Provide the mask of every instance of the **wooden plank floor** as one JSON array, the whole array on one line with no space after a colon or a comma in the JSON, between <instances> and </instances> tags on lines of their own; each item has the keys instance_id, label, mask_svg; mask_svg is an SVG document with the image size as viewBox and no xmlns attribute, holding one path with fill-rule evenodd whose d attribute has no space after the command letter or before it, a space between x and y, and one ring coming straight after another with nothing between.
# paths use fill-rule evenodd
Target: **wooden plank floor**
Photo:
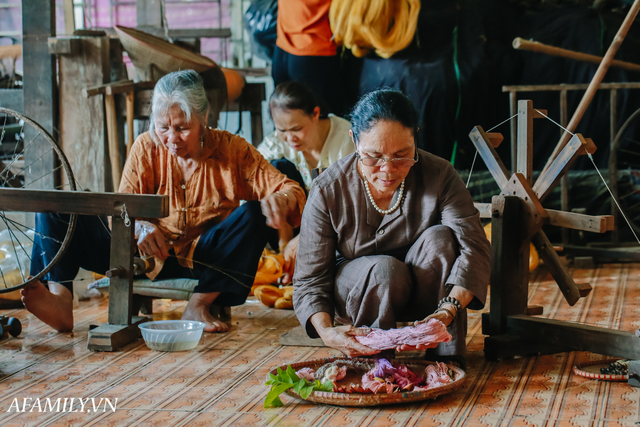
<instances>
[{"instance_id":1,"label":"wooden plank floor","mask_svg":"<svg viewBox=\"0 0 640 427\"><path fill-rule=\"evenodd\" d=\"M228 334L205 334L196 350L186 352L164 353L149 350L141 340L116 353L95 353L85 349L89 325L106 321L107 298L81 302L75 313L76 327L73 333L58 334L22 310L3 310L0 314L18 317L25 328L19 337L0 341L0 426L131 426L135 425L164 426L360 426L635 426L640 424L640 390L626 384L588 380L572 374L572 365L601 356L583 353L569 353L496 362L485 362L479 312L471 314L469 327L468 382L459 391L432 401L402 406L357 409L308 404L285 396L283 408L263 410L263 399L268 390L264 383L267 370L280 364L334 355L335 351L324 348L279 346L278 335L298 324L292 311L270 310L253 300L233 309L233 327ZM568 306L555 285L543 270L533 274L530 289L530 305L544 305L546 317L630 330L640 328L640 264L622 264L572 272L577 281L589 281L595 290L573 307ZM76 399L72 411L34 412L17 413L15 406L8 412L16 397L22 406L24 398ZM155 319L179 319L185 302L155 301ZM96 412L80 412L79 398L112 399L118 399L115 412L103 403Z\"/></svg>"}]
</instances>

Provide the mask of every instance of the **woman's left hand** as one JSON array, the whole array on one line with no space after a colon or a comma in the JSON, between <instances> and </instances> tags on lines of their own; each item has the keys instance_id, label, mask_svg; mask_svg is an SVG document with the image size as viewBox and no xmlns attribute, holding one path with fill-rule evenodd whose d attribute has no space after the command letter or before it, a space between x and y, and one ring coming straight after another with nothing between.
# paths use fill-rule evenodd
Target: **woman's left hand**
<instances>
[{"instance_id":1,"label":"woman's left hand","mask_svg":"<svg viewBox=\"0 0 640 427\"><path fill-rule=\"evenodd\" d=\"M291 206L292 202L296 203L294 195L279 191L268 196L261 200L261 209L263 214L267 220L267 225L275 229L279 229L287 223L287 216L292 208Z\"/></svg>"}]
</instances>

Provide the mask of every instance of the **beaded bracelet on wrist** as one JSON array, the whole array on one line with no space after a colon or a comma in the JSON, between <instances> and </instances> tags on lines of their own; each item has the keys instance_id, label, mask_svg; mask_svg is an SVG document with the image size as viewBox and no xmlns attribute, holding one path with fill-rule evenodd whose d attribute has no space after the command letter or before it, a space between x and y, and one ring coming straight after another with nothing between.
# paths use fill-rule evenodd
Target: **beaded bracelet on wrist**
<instances>
[{"instance_id":1,"label":"beaded bracelet on wrist","mask_svg":"<svg viewBox=\"0 0 640 427\"><path fill-rule=\"evenodd\" d=\"M462 307L460 303L455 297L448 296L439 301L438 308L438 309L444 304L448 303L454 305L458 313L462 311Z\"/></svg>"}]
</instances>

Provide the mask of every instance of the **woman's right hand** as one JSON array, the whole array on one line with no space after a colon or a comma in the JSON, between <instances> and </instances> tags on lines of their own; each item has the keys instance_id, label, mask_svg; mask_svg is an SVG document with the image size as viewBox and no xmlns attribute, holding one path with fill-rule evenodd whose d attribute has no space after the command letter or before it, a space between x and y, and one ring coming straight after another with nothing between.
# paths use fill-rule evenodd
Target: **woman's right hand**
<instances>
[{"instance_id":1,"label":"woman's right hand","mask_svg":"<svg viewBox=\"0 0 640 427\"><path fill-rule=\"evenodd\" d=\"M164 236L157 226L147 221L136 221L136 231L137 245L141 255L145 256L149 255L157 257L164 260L169 256L169 250L167 242Z\"/></svg>"},{"instance_id":2,"label":"woman's right hand","mask_svg":"<svg viewBox=\"0 0 640 427\"><path fill-rule=\"evenodd\" d=\"M371 330L367 328L357 328L350 326L340 326L328 328L326 329L320 334L323 341L326 345L340 351L349 357L355 357L367 355L371 355L379 353L381 351L360 344L355 338L355 336L366 336Z\"/></svg>"}]
</instances>

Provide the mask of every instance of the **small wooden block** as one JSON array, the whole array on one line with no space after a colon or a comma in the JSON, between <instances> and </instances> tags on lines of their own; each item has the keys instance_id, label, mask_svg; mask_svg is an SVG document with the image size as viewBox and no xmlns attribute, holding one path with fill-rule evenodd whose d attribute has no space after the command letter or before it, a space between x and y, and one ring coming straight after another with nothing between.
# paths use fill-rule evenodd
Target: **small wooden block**
<instances>
[{"instance_id":1,"label":"small wooden block","mask_svg":"<svg viewBox=\"0 0 640 427\"><path fill-rule=\"evenodd\" d=\"M615 220L614 216L604 216L605 222L605 227L606 231L611 231L615 229Z\"/></svg>"},{"instance_id":2,"label":"small wooden block","mask_svg":"<svg viewBox=\"0 0 640 427\"><path fill-rule=\"evenodd\" d=\"M151 320L149 318L133 316L131 325L121 325L105 324L93 329L89 330L87 349L94 351L115 351L140 338L141 334L138 324Z\"/></svg>"},{"instance_id":3,"label":"small wooden block","mask_svg":"<svg viewBox=\"0 0 640 427\"><path fill-rule=\"evenodd\" d=\"M536 315L542 315L544 311L543 307L541 306L528 306L527 309L526 314L531 316Z\"/></svg>"},{"instance_id":4,"label":"small wooden block","mask_svg":"<svg viewBox=\"0 0 640 427\"><path fill-rule=\"evenodd\" d=\"M577 283L576 286L578 287L580 296L582 298L586 297L591 291L592 289L591 285L588 283Z\"/></svg>"},{"instance_id":5,"label":"small wooden block","mask_svg":"<svg viewBox=\"0 0 640 427\"><path fill-rule=\"evenodd\" d=\"M79 52L80 43L79 39L75 38L67 37L48 37L48 43L49 53L53 55L73 55Z\"/></svg>"},{"instance_id":6,"label":"small wooden block","mask_svg":"<svg viewBox=\"0 0 640 427\"><path fill-rule=\"evenodd\" d=\"M533 112L533 117L534 119L541 118L546 118L546 116L548 116L547 110L545 109L534 109Z\"/></svg>"},{"instance_id":7,"label":"small wooden block","mask_svg":"<svg viewBox=\"0 0 640 427\"><path fill-rule=\"evenodd\" d=\"M592 139L590 138L584 138L584 141L587 143L583 145L583 151L579 154L584 155L588 153L592 154L596 152L597 148Z\"/></svg>"},{"instance_id":8,"label":"small wooden block","mask_svg":"<svg viewBox=\"0 0 640 427\"><path fill-rule=\"evenodd\" d=\"M503 135L500 133L494 132L490 132L492 133L486 133L487 136L492 146L495 148L499 147L501 143L504 139Z\"/></svg>"}]
</instances>

